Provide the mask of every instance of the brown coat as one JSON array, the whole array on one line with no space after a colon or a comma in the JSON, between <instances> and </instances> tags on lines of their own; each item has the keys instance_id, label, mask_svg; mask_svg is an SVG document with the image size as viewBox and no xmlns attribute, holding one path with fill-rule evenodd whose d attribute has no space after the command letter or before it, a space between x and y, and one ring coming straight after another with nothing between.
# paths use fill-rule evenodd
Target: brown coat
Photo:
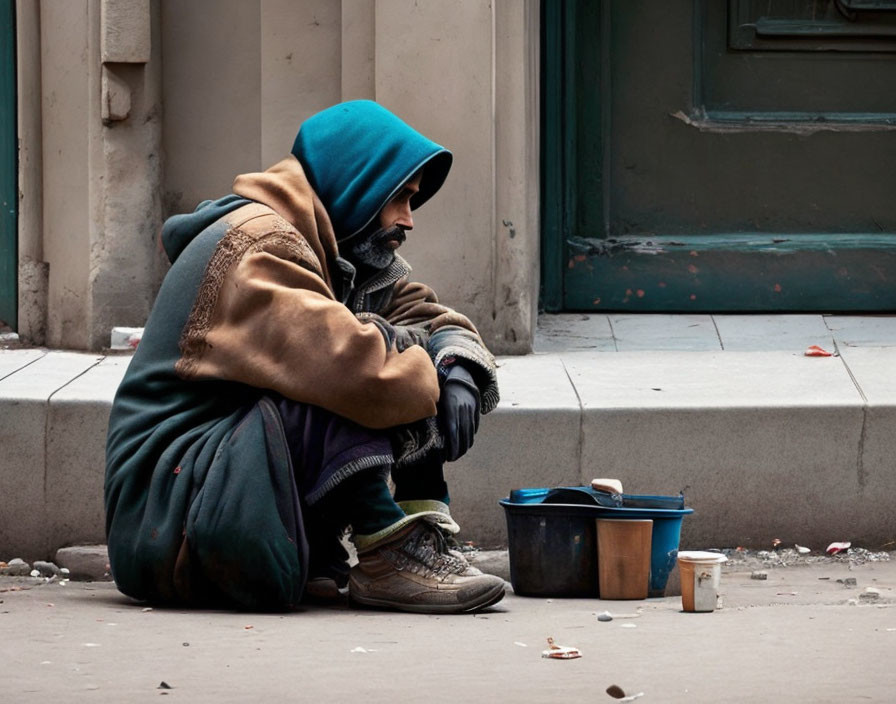
<instances>
[{"instance_id":1,"label":"brown coat","mask_svg":"<svg viewBox=\"0 0 896 704\"><path fill-rule=\"evenodd\" d=\"M485 413L498 402L493 360L469 319L440 304L430 287L407 281L407 265L399 258L380 288L358 293L344 303L336 298L337 283L341 274L336 241L327 214L311 188L298 161L292 155L265 172L240 176L235 181L234 192L255 202L224 216L229 226L209 262L181 342L182 355L176 371L185 379L225 379L275 391L294 400L317 405L370 428L384 428L409 423L435 415L439 392L437 368L459 355L478 366ZM412 328L420 345L387 348L379 328L364 319L368 313L377 313L394 326Z\"/></svg>"}]
</instances>

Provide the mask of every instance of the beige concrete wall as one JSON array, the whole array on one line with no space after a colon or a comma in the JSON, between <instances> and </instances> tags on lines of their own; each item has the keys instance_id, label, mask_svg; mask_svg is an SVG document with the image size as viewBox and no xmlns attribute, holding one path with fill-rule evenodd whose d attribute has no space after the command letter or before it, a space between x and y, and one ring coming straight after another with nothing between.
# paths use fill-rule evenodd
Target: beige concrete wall
<instances>
[{"instance_id":1,"label":"beige concrete wall","mask_svg":"<svg viewBox=\"0 0 896 704\"><path fill-rule=\"evenodd\" d=\"M18 334L27 344L42 345L46 343L48 266L44 259L43 245L42 130L41 52L40 5L32 0L17 0L16 4L18 112L17 123L19 149L18 172L19 195L18 212Z\"/></svg>"},{"instance_id":2,"label":"beige concrete wall","mask_svg":"<svg viewBox=\"0 0 896 704\"><path fill-rule=\"evenodd\" d=\"M106 59L97 72L101 83L99 100L101 119L92 123L98 153L91 169L91 200L95 209L90 246L90 292L89 343L91 350L108 346L112 326L138 326L144 323L151 309L161 277L161 259L158 254L157 237L161 221L160 187L162 176L161 129L161 44L150 40L154 30L158 37L159 22L158 3L147 0L100 0L102 45Z\"/></svg>"},{"instance_id":3,"label":"beige concrete wall","mask_svg":"<svg viewBox=\"0 0 896 704\"><path fill-rule=\"evenodd\" d=\"M297 3L292 0L261 0L261 166L265 167L280 160L290 152L299 124L309 116L341 100L341 4L332 0L307 0Z\"/></svg>"},{"instance_id":4,"label":"beige concrete wall","mask_svg":"<svg viewBox=\"0 0 896 704\"><path fill-rule=\"evenodd\" d=\"M229 193L234 175L258 169L261 164L261 99L260 0L161 0L162 90L163 98L162 141L165 157L163 210L166 215L191 209L200 201Z\"/></svg>"},{"instance_id":5,"label":"beige concrete wall","mask_svg":"<svg viewBox=\"0 0 896 704\"><path fill-rule=\"evenodd\" d=\"M415 215L415 227L402 252L414 267L414 277L429 283L447 303L467 312L489 338L494 330L491 305L495 259L494 164L494 133L492 91L493 15L491 3L456 0L410 5L403 0L378 0L376 7L376 99L423 133L454 152L453 168L441 192Z\"/></svg>"},{"instance_id":6,"label":"beige concrete wall","mask_svg":"<svg viewBox=\"0 0 896 704\"><path fill-rule=\"evenodd\" d=\"M537 1L497 0L492 3L448 0L410 5L402 0L379 0L376 4L376 99L455 153L454 167L442 191L415 216L416 230L406 244L406 254L415 267L415 276L432 284L445 302L469 313L493 348L502 353L530 352L536 312L538 280L538 24Z\"/></svg>"},{"instance_id":7,"label":"beige concrete wall","mask_svg":"<svg viewBox=\"0 0 896 704\"><path fill-rule=\"evenodd\" d=\"M98 42L99 19L96 6L88 0L71 0L67 2L41 2L41 64L43 168L43 253L49 268L47 343L52 346L85 349L90 345L88 337L90 256L90 237L96 218L91 202L91 166L95 161L96 146L91 137L91 127L99 122L99 99L98 80L93 79L99 55Z\"/></svg>"},{"instance_id":8,"label":"beige concrete wall","mask_svg":"<svg viewBox=\"0 0 896 704\"><path fill-rule=\"evenodd\" d=\"M441 194L417 213L417 228L404 249L418 279L432 283L445 302L470 314L497 353L527 352L531 346L538 286L538 0L446 0L409 3L404 0L128 0L44 0L40 4L40 44L43 237L30 252L49 264L47 342L58 347L98 347L113 324L141 324L164 267L152 246L162 216L191 209L201 200L227 194L236 174L265 168L288 153L300 121L341 99L374 98L456 154L454 168ZM129 21L149 8L157 23L138 46L122 48L115 63L101 64L102 8ZM148 35L149 62L142 62ZM127 43L127 31L113 39Z\"/></svg>"}]
</instances>

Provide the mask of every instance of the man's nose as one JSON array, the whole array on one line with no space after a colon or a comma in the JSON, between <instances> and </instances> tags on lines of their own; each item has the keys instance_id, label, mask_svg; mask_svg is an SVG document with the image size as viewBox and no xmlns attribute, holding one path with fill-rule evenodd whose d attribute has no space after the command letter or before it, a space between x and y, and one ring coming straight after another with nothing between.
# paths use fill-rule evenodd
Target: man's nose
<instances>
[{"instance_id":1,"label":"man's nose","mask_svg":"<svg viewBox=\"0 0 896 704\"><path fill-rule=\"evenodd\" d=\"M406 230L412 230L414 225L411 210L409 205L404 205L395 224L400 226Z\"/></svg>"}]
</instances>

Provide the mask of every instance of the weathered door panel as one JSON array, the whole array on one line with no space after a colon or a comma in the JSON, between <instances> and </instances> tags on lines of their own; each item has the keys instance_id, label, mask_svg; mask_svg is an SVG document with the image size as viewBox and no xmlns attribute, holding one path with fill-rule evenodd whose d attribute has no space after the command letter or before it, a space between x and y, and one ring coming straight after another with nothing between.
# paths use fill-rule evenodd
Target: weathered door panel
<instances>
[{"instance_id":1,"label":"weathered door panel","mask_svg":"<svg viewBox=\"0 0 896 704\"><path fill-rule=\"evenodd\" d=\"M559 218L564 236L561 253L553 246L564 272L552 281L546 260L545 307L553 308L691 311L732 310L887 310L896 306L896 213L892 196L896 182L896 53L896 36L890 36L894 12L856 13L867 29L852 35L842 27L825 42L849 41L848 50L820 48L812 13L823 22L836 23L828 11L839 13L833 0L753 2L613 0L594 13L572 12L576 59L565 63L575 76L563 76L577 125L550 125L551 109L546 105L546 137L576 142L575 154L600 154L590 166L579 158L560 169L566 179L560 190L573 190L563 211L551 206L550 172L545 173L546 224ZM758 21L779 26L790 14L806 33L783 37L787 45L755 46L737 32ZM592 168L601 173L598 184L580 177ZM883 29L870 40L867 30L876 20ZM602 50L581 51L588 38ZM550 63L551 43L546 41L546 65Z\"/></svg>"}]
</instances>

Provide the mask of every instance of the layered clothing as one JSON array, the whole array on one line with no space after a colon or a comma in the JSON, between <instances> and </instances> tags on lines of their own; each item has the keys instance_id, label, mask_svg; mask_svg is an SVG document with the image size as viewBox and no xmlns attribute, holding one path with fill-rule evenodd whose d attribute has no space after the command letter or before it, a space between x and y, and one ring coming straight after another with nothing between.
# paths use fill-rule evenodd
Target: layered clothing
<instances>
[{"instance_id":1,"label":"layered clothing","mask_svg":"<svg viewBox=\"0 0 896 704\"><path fill-rule=\"evenodd\" d=\"M440 304L430 287L409 281L410 267L400 257L368 281L356 282L354 268L340 256L333 224L298 158L292 155L265 172L237 177L232 196L201 204L194 213L169 219L161 236L171 263L137 350L115 398L109 424L105 493L109 554L113 577L123 592L139 599L187 602L217 601L252 609L283 609L299 603L307 576L308 550L303 511L368 462L349 443L313 466L295 467L278 405L282 398L318 408L365 429L385 429L395 439L392 456L383 451L376 461L395 461L438 448L433 439L441 373L460 358L474 374L485 413L498 401L493 359L468 318Z\"/></svg>"}]
</instances>

